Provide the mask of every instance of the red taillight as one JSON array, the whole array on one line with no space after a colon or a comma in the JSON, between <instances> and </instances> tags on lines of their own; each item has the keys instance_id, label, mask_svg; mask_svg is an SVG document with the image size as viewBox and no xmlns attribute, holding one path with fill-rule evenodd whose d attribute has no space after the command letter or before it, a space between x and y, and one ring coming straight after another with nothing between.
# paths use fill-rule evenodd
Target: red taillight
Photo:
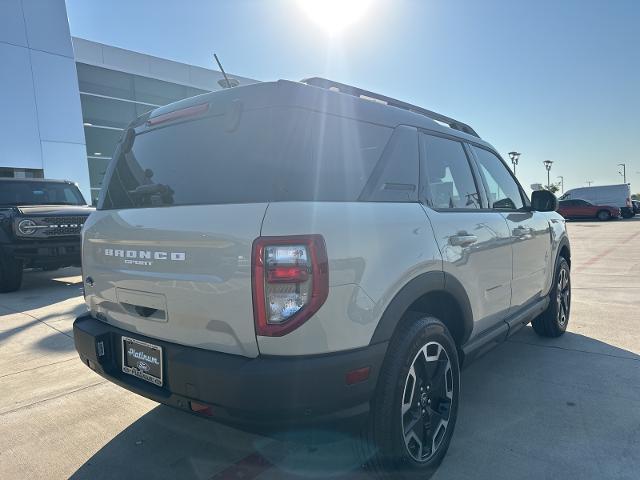
<instances>
[{"instance_id":1,"label":"red taillight","mask_svg":"<svg viewBox=\"0 0 640 480\"><path fill-rule=\"evenodd\" d=\"M267 282L272 283L300 283L305 282L308 278L307 268L294 266L295 267L283 267L267 268Z\"/></svg>"},{"instance_id":2,"label":"red taillight","mask_svg":"<svg viewBox=\"0 0 640 480\"><path fill-rule=\"evenodd\" d=\"M165 114L160 115L156 117L151 118L147 121L147 125L151 126L166 122L197 115L201 114L207 111L209 107L209 103L203 103L169 112Z\"/></svg>"},{"instance_id":3,"label":"red taillight","mask_svg":"<svg viewBox=\"0 0 640 480\"><path fill-rule=\"evenodd\" d=\"M320 234L282 237L259 237L253 242L252 275L254 317L257 334L263 336L282 336L297 328L317 312L328 296L328 263L324 239Z\"/></svg>"}]
</instances>

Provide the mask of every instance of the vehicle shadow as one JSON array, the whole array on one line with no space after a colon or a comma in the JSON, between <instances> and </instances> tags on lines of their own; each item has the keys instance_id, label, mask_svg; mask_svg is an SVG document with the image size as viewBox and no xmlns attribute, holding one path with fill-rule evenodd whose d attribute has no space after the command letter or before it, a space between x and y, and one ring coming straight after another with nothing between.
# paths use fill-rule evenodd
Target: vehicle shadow
<instances>
[{"instance_id":1,"label":"vehicle shadow","mask_svg":"<svg viewBox=\"0 0 640 480\"><path fill-rule=\"evenodd\" d=\"M633 478L640 469L640 434L640 355L576 333L568 333L558 340L539 339L528 326L497 348L483 356L463 371L460 410L455 435L448 454L434 478L504 479L521 478ZM251 435L159 405L112 439L73 474L73 479L127 478L236 479L292 479L315 478L351 479L367 478L353 452L356 433L315 432L320 441L311 446L293 440L288 442Z\"/></svg>"},{"instance_id":2,"label":"vehicle shadow","mask_svg":"<svg viewBox=\"0 0 640 480\"><path fill-rule=\"evenodd\" d=\"M0 344L25 331L42 324L46 325L52 329L51 334L40 338L37 343L38 349L55 351L66 350L73 350L73 342L66 341L72 337L72 324L74 319L87 310L82 298L80 268L64 268L56 271L25 271L23 285L20 291L0 294Z\"/></svg>"},{"instance_id":3,"label":"vehicle shadow","mask_svg":"<svg viewBox=\"0 0 640 480\"><path fill-rule=\"evenodd\" d=\"M82 296L82 285L81 272L79 268L68 267L53 271L25 271L22 288L16 292L4 293L0 294L0 305L3 315L5 309L17 313L47 307Z\"/></svg>"},{"instance_id":4,"label":"vehicle shadow","mask_svg":"<svg viewBox=\"0 0 640 480\"><path fill-rule=\"evenodd\" d=\"M596 218L567 218L565 219L567 223L588 223L605 224L613 222L627 222L640 221L640 215L636 215L636 216L628 218L623 218L621 217L617 218L613 218L609 220L600 220Z\"/></svg>"}]
</instances>

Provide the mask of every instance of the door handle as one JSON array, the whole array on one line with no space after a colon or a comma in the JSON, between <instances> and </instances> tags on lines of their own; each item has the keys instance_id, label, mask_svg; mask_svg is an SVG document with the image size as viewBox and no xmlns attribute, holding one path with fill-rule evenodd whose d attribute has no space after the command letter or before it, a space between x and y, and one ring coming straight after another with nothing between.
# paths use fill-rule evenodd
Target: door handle
<instances>
[{"instance_id":1,"label":"door handle","mask_svg":"<svg viewBox=\"0 0 640 480\"><path fill-rule=\"evenodd\" d=\"M531 228L521 226L517 227L512 231L514 236L524 240L525 239L529 239L533 237L533 232L535 231Z\"/></svg>"},{"instance_id":2,"label":"door handle","mask_svg":"<svg viewBox=\"0 0 640 480\"><path fill-rule=\"evenodd\" d=\"M457 235L449 236L449 243L453 246L458 246L465 247L471 245L476 242L477 242L478 238L476 235L461 234Z\"/></svg>"}]
</instances>

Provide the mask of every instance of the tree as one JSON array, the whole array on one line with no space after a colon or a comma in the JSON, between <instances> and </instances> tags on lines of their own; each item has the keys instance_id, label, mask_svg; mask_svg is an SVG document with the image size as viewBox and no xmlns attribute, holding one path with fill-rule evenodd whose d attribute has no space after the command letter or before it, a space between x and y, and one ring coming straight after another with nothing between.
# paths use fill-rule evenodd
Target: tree
<instances>
[{"instance_id":1,"label":"tree","mask_svg":"<svg viewBox=\"0 0 640 480\"><path fill-rule=\"evenodd\" d=\"M544 187L544 188L554 194L556 194L560 189L560 184L555 183L557 184L552 183L551 185L545 186Z\"/></svg>"},{"instance_id":2,"label":"tree","mask_svg":"<svg viewBox=\"0 0 640 480\"><path fill-rule=\"evenodd\" d=\"M640 193L635 193L637 194L632 194L631 196L632 200L640 200Z\"/></svg>"}]
</instances>

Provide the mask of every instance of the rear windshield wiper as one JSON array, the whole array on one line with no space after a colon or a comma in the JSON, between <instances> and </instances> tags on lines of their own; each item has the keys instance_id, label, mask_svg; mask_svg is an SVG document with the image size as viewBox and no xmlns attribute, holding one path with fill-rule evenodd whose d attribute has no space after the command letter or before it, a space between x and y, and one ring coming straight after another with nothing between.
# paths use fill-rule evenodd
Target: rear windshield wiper
<instances>
[{"instance_id":1,"label":"rear windshield wiper","mask_svg":"<svg viewBox=\"0 0 640 480\"><path fill-rule=\"evenodd\" d=\"M160 184L149 184L147 185L141 185L127 192L131 197L139 202L143 199L149 199L152 204L173 204L173 197L174 191L168 185Z\"/></svg>"},{"instance_id":2,"label":"rear windshield wiper","mask_svg":"<svg viewBox=\"0 0 640 480\"><path fill-rule=\"evenodd\" d=\"M133 190L128 191L129 194L139 196L159 194L164 194L173 193L173 191L168 185L160 184L150 184L148 185L141 185L137 187Z\"/></svg>"}]
</instances>

